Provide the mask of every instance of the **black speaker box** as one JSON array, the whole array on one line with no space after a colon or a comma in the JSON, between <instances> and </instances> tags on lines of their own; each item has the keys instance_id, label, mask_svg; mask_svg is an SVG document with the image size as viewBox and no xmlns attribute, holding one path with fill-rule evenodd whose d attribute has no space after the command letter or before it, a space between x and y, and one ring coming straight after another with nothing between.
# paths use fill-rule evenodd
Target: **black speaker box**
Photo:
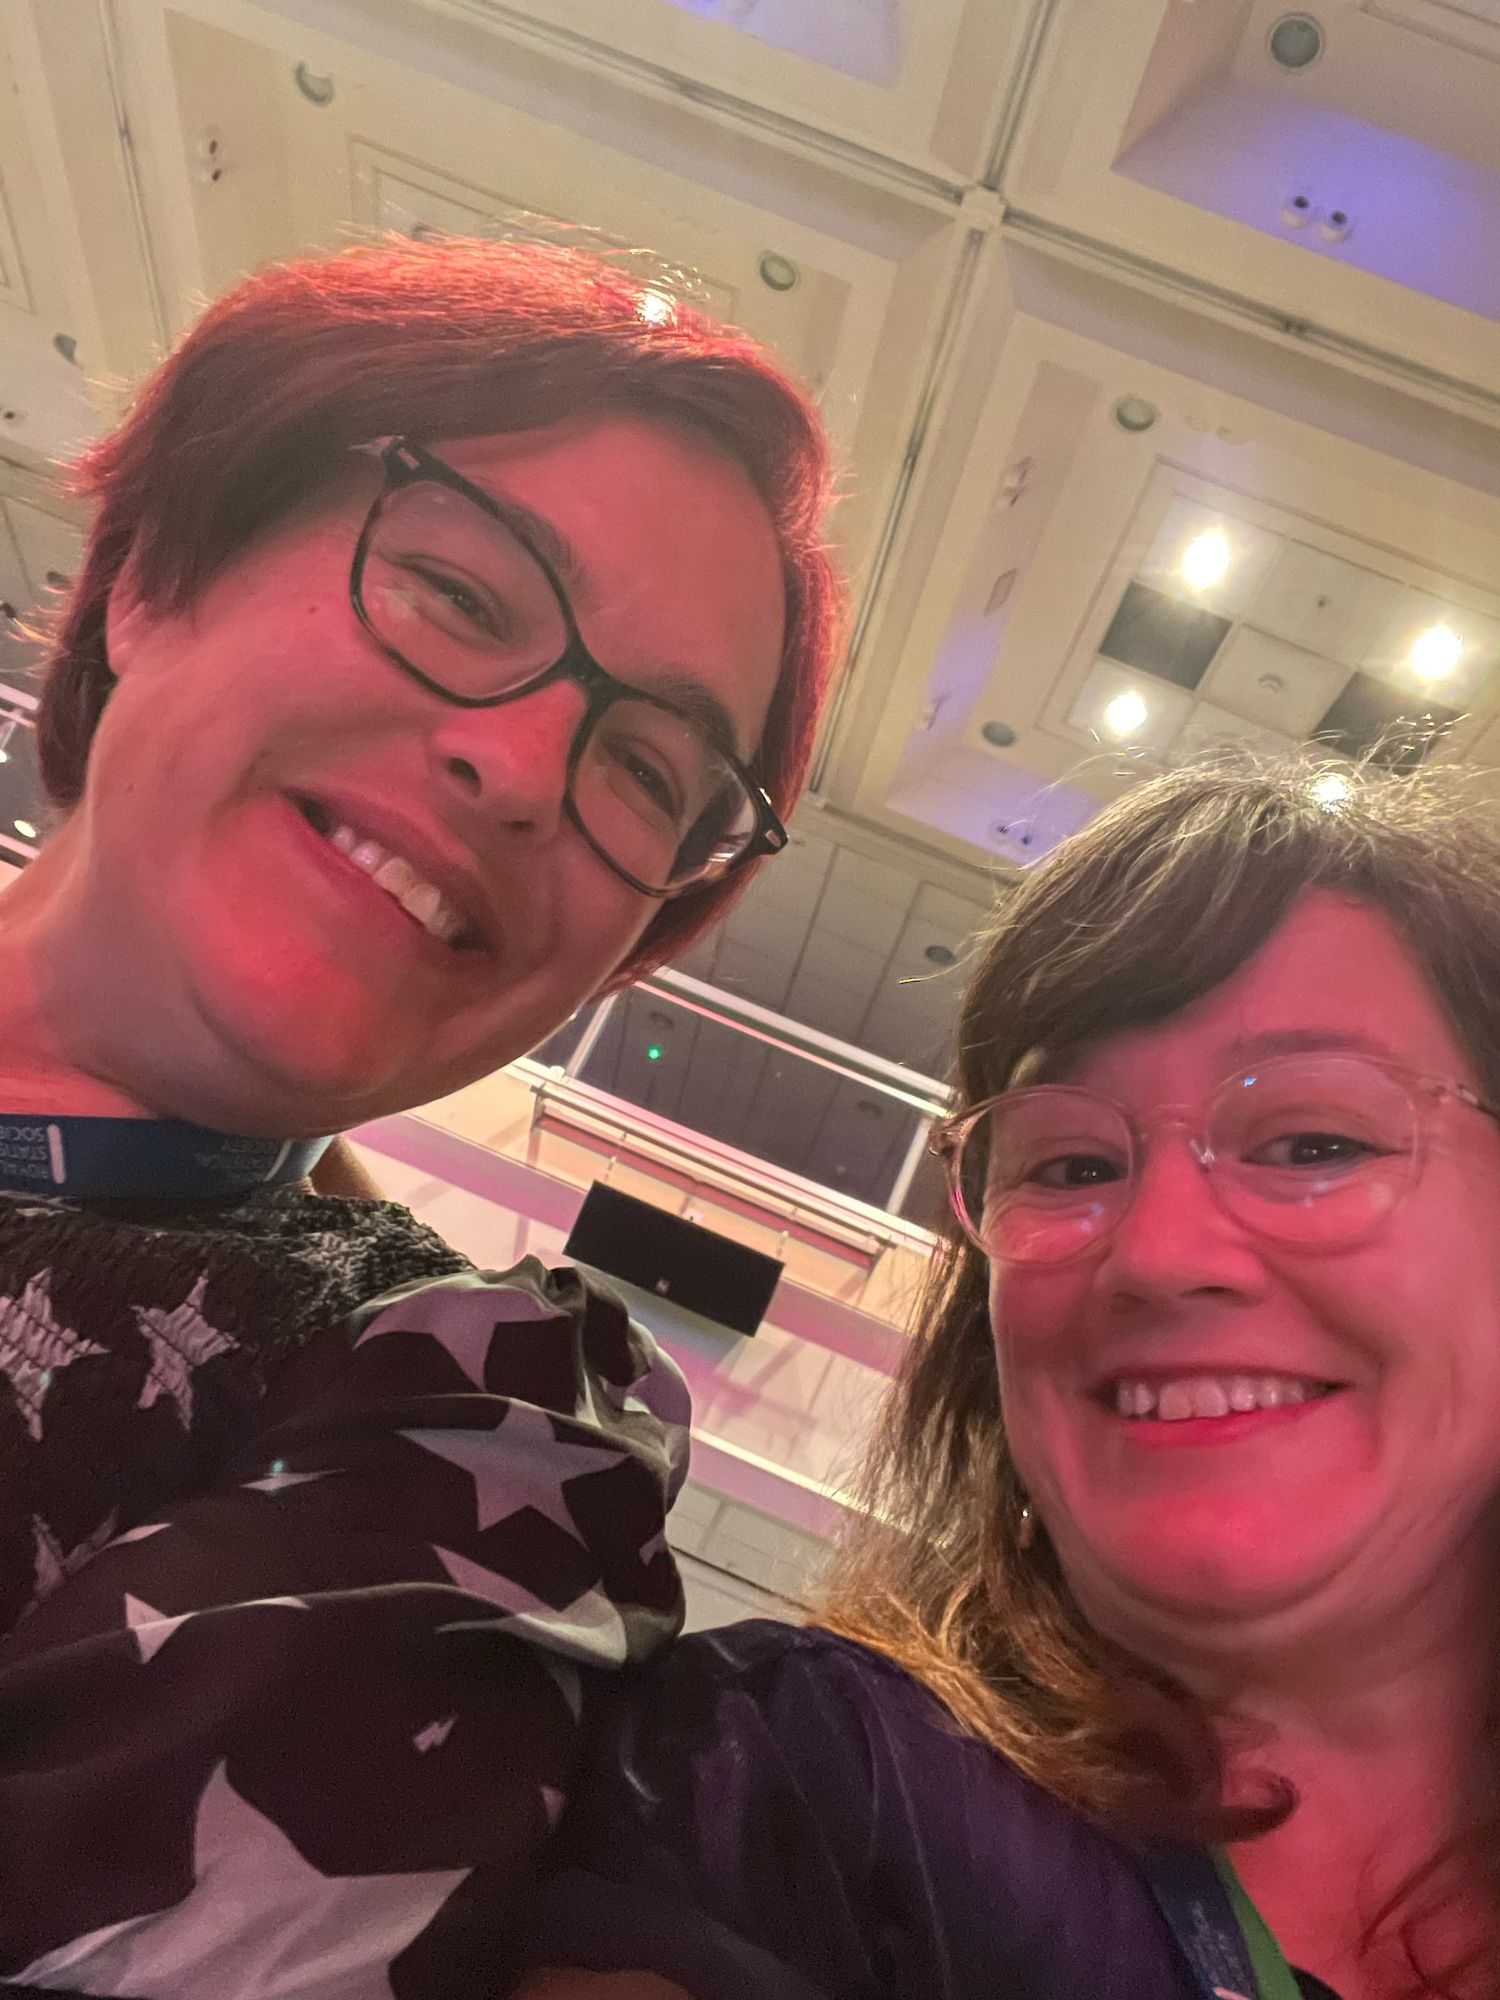
<instances>
[{"instance_id":1,"label":"black speaker box","mask_svg":"<svg viewBox=\"0 0 1500 2000\"><path fill-rule=\"evenodd\" d=\"M759 1326L783 1270L782 1262L675 1214L597 1182L588 1191L567 1242L566 1253L577 1260L740 1333L753 1334Z\"/></svg>"}]
</instances>

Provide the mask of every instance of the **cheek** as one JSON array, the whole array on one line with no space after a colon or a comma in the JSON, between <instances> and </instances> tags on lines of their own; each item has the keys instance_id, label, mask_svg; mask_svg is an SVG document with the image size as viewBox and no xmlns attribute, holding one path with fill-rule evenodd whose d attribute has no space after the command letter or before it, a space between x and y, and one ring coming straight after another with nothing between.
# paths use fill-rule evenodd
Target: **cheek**
<instances>
[{"instance_id":1,"label":"cheek","mask_svg":"<svg viewBox=\"0 0 1500 2000\"><path fill-rule=\"evenodd\" d=\"M1059 1412L1058 1398L1075 1394L1081 1362L1071 1330L1079 1324L1088 1286L1087 1274L1057 1271L1045 1274L1031 1271L993 1276L990 1294L990 1313L1007 1431L1021 1460L1042 1446L1043 1434Z\"/></svg>"}]
</instances>

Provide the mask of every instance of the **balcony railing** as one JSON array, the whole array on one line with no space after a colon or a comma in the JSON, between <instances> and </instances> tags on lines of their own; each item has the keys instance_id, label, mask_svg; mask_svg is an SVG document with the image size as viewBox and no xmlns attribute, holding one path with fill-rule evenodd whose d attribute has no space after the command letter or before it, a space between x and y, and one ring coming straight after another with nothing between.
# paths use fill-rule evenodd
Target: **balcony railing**
<instances>
[{"instance_id":1,"label":"balcony railing","mask_svg":"<svg viewBox=\"0 0 1500 2000\"><path fill-rule=\"evenodd\" d=\"M709 1169L716 1184L742 1182L764 1205L821 1219L834 1240L880 1248L925 1237L942 1195L926 1149L932 1120L947 1111L948 1093L939 1082L675 971L662 971L583 1013L536 1052L534 1062L551 1067L554 1082L538 1086L537 1116L624 1132L671 1156L680 1171Z\"/></svg>"}]
</instances>

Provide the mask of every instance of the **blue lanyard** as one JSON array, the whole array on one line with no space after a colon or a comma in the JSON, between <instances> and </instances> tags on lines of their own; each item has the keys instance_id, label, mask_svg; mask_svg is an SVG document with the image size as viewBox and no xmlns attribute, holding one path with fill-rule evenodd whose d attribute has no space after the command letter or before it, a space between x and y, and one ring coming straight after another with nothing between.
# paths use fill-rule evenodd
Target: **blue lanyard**
<instances>
[{"instance_id":1,"label":"blue lanyard","mask_svg":"<svg viewBox=\"0 0 1500 2000\"><path fill-rule=\"evenodd\" d=\"M78 1199L216 1199L304 1179L331 1142L327 1139L287 1141L226 1135L177 1120L44 1116L0 1113L0 1191Z\"/></svg>"},{"instance_id":2,"label":"blue lanyard","mask_svg":"<svg viewBox=\"0 0 1500 2000\"><path fill-rule=\"evenodd\" d=\"M1259 1981L1249 1947L1229 1891L1211 1855L1193 1848L1152 1846L1136 1849L1136 1858L1145 1875L1159 1907L1193 1973L1201 2000L1274 2000Z\"/></svg>"}]
</instances>

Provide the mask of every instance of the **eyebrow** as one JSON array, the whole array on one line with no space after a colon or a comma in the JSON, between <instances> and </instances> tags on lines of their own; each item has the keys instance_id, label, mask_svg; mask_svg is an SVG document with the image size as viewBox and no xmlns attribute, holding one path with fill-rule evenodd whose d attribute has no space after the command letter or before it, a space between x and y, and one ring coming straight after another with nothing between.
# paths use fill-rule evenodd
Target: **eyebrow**
<instances>
[{"instance_id":1,"label":"eyebrow","mask_svg":"<svg viewBox=\"0 0 1500 2000\"><path fill-rule=\"evenodd\" d=\"M715 746L743 760L733 716L721 698L688 670L661 667L628 676L628 685L667 702L699 727Z\"/></svg>"},{"instance_id":2,"label":"eyebrow","mask_svg":"<svg viewBox=\"0 0 1500 2000\"><path fill-rule=\"evenodd\" d=\"M515 529L553 571L571 600L576 597L589 602L594 594L592 578L577 547L551 519L511 496L498 494L470 480L470 485L490 502L499 518Z\"/></svg>"},{"instance_id":3,"label":"eyebrow","mask_svg":"<svg viewBox=\"0 0 1500 2000\"><path fill-rule=\"evenodd\" d=\"M1271 1057L1289 1054L1333 1052L1357 1054L1397 1064L1405 1060L1400 1052L1378 1038L1354 1029L1310 1026L1272 1030L1237 1038L1221 1048L1221 1054L1231 1073ZM1040 1049L1029 1050L1018 1065L1011 1088L1024 1084L1071 1082L1093 1048L1109 1038L1103 1034L1090 1043L1053 1053Z\"/></svg>"},{"instance_id":4,"label":"eyebrow","mask_svg":"<svg viewBox=\"0 0 1500 2000\"><path fill-rule=\"evenodd\" d=\"M1378 1038L1357 1030L1327 1027L1298 1027L1264 1032L1237 1039L1223 1051L1232 1062L1250 1063L1274 1055L1332 1051L1356 1053L1388 1061L1400 1060L1398 1051Z\"/></svg>"}]
</instances>

